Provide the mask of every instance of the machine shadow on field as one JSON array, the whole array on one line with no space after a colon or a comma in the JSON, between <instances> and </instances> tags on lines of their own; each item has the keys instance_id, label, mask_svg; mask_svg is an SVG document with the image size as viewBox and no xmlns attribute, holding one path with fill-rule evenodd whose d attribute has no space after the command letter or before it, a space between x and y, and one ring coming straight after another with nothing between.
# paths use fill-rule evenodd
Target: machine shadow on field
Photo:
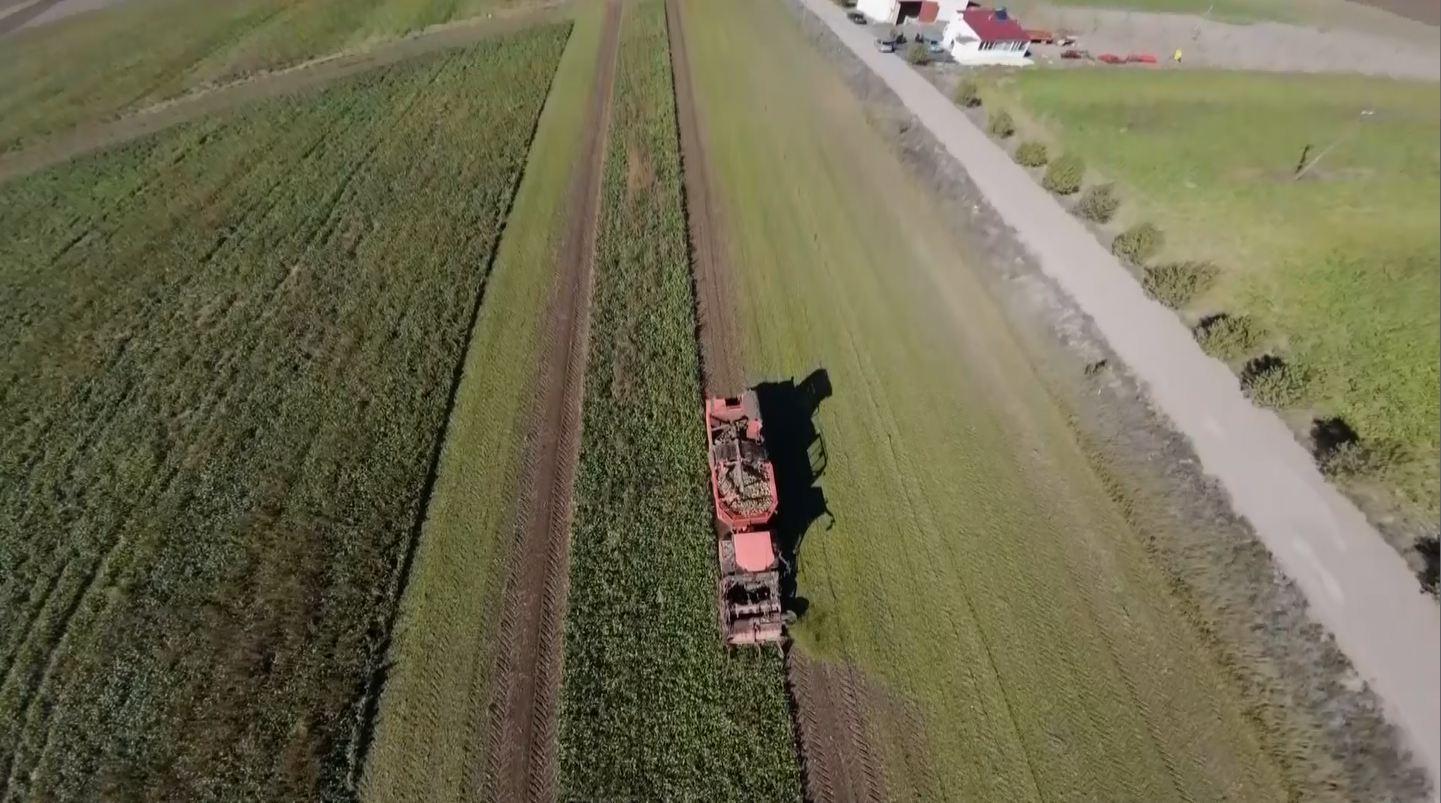
<instances>
[{"instance_id":1,"label":"machine shadow on field","mask_svg":"<svg viewBox=\"0 0 1441 803\"><path fill-rule=\"evenodd\" d=\"M809 603L796 592L796 570L801 543L813 524L820 522L826 530L835 522L818 481L825 470L827 459L825 445L815 419L821 403L833 394L830 379L826 369L817 369L798 384L793 380L759 383L755 389L762 419L765 423L766 446L775 472L778 501L773 534L782 565L781 593L786 608L798 617L804 615Z\"/></svg>"}]
</instances>

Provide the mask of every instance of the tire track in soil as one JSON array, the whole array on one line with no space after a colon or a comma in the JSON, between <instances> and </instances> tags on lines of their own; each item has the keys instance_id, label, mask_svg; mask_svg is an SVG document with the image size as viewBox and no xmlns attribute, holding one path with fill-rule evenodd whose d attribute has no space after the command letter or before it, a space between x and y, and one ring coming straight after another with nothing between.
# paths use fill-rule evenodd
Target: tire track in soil
<instances>
[{"instance_id":1,"label":"tire track in soil","mask_svg":"<svg viewBox=\"0 0 1441 803\"><path fill-rule=\"evenodd\" d=\"M724 222L709 179L704 135L695 101L679 0L667 0L666 9L684 184L684 196L702 361L702 380L708 395L732 395L739 392L745 379L738 343L729 265L723 242ZM884 796L881 767L868 743L863 715L866 704L864 679L857 668L806 659L786 647L785 654L786 683L801 762L805 799L811 803L882 803Z\"/></svg>"},{"instance_id":2,"label":"tire track in soil","mask_svg":"<svg viewBox=\"0 0 1441 803\"><path fill-rule=\"evenodd\" d=\"M557 780L557 704L559 693L573 486L579 444L596 236L622 15L620 0L608 0L600 48L584 126L585 137L567 202L567 225L562 235L555 289L548 316L544 357L538 370L517 507L519 514L507 568L490 711L488 763L483 799L507 803L555 800Z\"/></svg>"}]
</instances>

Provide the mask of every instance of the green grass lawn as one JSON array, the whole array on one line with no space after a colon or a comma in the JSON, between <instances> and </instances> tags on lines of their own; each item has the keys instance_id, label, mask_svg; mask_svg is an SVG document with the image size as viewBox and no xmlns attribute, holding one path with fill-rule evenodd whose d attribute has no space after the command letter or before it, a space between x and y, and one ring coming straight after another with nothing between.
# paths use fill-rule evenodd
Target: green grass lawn
<instances>
[{"instance_id":1,"label":"green grass lawn","mask_svg":"<svg viewBox=\"0 0 1441 803\"><path fill-rule=\"evenodd\" d=\"M197 3L186 0L139 0L94 13L79 15L0 39L0 152L12 150L84 123L98 121L215 83L235 80L266 70L277 69L374 40L398 36L436 24L523 4L528 0L239 0L222 3Z\"/></svg>"},{"instance_id":2,"label":"green grass lawn","mask_svg":"<svg viewBox=\"0 0 1441 803\"><path fill-rule=\"evenodd\" d=\"M446 439L388 658L390 668L379 705L374 740L366 759L362 798L365 803L437 803L473 799L488 763L490 683L506 542L514 527L520 466L529 419L535 368L543 348L542 331L554 286L556 259L568 213L565 206L582 140L573 134L583 120L600 42L600 3L578 16L533 140L528 163L487 284L447 432Z\"/></svg>"},{"instance_id":3,"label":"green grass lawn","mask_svg":"<svg viewBox=\"0 0 1441 803\"><path fill-rule=\"evenodd\" d=\"M1377 477L1399 493L1402 507L1433 523L1438 513L1441 386L1441 227L1441 104L1434 85L1365 78L1086 70L1028 72L1007 78L997 90L1036 120L1053 141L1084 156L1089 166L1122 187L1124 220L1151 219L1165 231L1166 248L1157 261L1203 258L1221 269L1217 287L1193 303L1192 314L1221 311L1251 314L1265 329L1263 348L1274 351L1309 375L1300 413L1343 417L1363 439L1394 458ZM1339 141L1305 180L1292 180L1302 151L1309 144L1313 155ZM1359 123L1362 109L1375 114Z\"/></svg>"},{"instance_id":4,"label":"green grass lawn","mask_svg":"<svg viewBox=\"0 0 1441 803\"><path fill-rule=\"evenodd\" d=\"M697 92L725 219L748 380L798 380L821 368L834 389L816 416L826 456L819 484L832 515L813 523L800 544L798 590L810 605L793 630L799 651L860 665L871 681L920 711L915 720L889 718L873 698L868 726L885 759L886 791L898 801L1077 801L1285 800L1284 770L1261 744L1239 697L1171 595L1166 578L1088 463L1086 456L928 198L916 190L851 95L811 47L781 4L751 2L688 4L686 19Z\"/></svg>"},{"instance_id":5,"label":"green grass lawn","mask_svg":"<svg viewBox=\"0 0 1441 803\"><path fill-rule=\"evenodd\" d=\"M381 665L398 588L458 361L565 35L567 26L551 26L354 77L313 96L270 101L0 185L0 389L0 776L11 799L246 801L345 799L355 774L370 681Z\"/></svg>"}]
</instances>

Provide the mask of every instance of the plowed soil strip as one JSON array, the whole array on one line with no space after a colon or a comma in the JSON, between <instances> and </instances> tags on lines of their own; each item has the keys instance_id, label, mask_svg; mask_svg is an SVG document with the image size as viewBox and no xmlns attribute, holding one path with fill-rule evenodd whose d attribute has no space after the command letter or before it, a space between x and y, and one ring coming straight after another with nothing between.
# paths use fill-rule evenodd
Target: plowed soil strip
<instances>
[{"instance_id":1,"label":"plowed soil strip","mask_svg":"<svg viewBox=\"0 0 1441 803\"><path fill-rule=\"evenodd\" d=\"M573 483L579 440L597 223L621 20L621 5L615 0L609 1L586 121L581 130L585 139L568 203L568 218L560 249L556 290L549 316L545 357L538 370L533 421L524 464L520 518L506 582L491 711L492 741L486 798L505 803L554 800L556 784L556 706L559 690Z\"/></svg>"},{"instance_id":2,"label":"plowed soil strip","mask_svg":"<svg viewBox=\"0 0 1441 803\"><path fill-rule=\"evenodd\" d=\"M705 153L704 135L695 104L684 34L680 19L680 2L667 0L666 11L681 148L681 155L693 277L695 281L705 389L709 395L737 395L742 389L739 385L744 381L729 289L719 205L712 196Z\"/></svg>"},{"instance_id":3,"label":"plowed soil strip","mask_svg":"<svg viewBox=\"0 0 1441 803\"><path fill-rule=\"evenodd\" d=\"M670 39L693 275L695 281L705 389L708 395L735 395L745 380L730 289L731 272L724 249L723 220L709 180L704 131L695 103L679 0L667 0L667 22ZM879 765L867 743L862 713L865 704L864 687L856 671L801 659L787 650L786 670L800 750L806 800L816 803L846 803L884 800Z\"/></svg>"}]
</instances>

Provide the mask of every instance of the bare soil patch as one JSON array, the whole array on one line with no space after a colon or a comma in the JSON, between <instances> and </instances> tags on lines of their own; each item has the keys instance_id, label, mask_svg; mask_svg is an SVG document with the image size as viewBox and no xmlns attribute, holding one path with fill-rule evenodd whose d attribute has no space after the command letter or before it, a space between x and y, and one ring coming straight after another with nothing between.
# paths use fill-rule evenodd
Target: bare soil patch
<instances>
[{"instance_id":1,"label":"bare soil patch","mask_svg":"<svg viewBox=\"0 0 1441 803\"><path fill-rule=\"evenodd\" d=\"M685 188L685 199L692 264L692 273L696 288L704 386L709 394L735 395L744 380L729 289L719 205L713 197L706 164L704 136L694 99L684 36L679 17L679 3L667 0L667 12Z\"/></svg>"},{"instance_id":2,"label":"bare soil patch","mask_svg":"<svg viewBox=\"0 0 1441 803\"><path fill-rule=\"evenodd\" d=\"M573 482L579 444L597 223L622 14L620 4L613 0L607 6L601 45L584 130L586 138L575 174L547 328L545 355L536 380L532 426L527 442L517 528L507 568L491 704L491 752L485 799L504 801L546 801L555 799L557 776L557 701L559 696Z\"/></svg>"},{"instance_id":3,"label":"bare soil patch","mask_svg":"<svg viewBox=\"0 0 1441 803\"><path fill-rule=\"evenodd\" d=\"M867 702L866 683L860 670L854 666L806 657L794 650L787 656L787 679L795 705L796 730L801 753L806 799L814 803L880 803L886 799L881 761L870 745L867 733Z\"/></svg>"}]
</instances>

